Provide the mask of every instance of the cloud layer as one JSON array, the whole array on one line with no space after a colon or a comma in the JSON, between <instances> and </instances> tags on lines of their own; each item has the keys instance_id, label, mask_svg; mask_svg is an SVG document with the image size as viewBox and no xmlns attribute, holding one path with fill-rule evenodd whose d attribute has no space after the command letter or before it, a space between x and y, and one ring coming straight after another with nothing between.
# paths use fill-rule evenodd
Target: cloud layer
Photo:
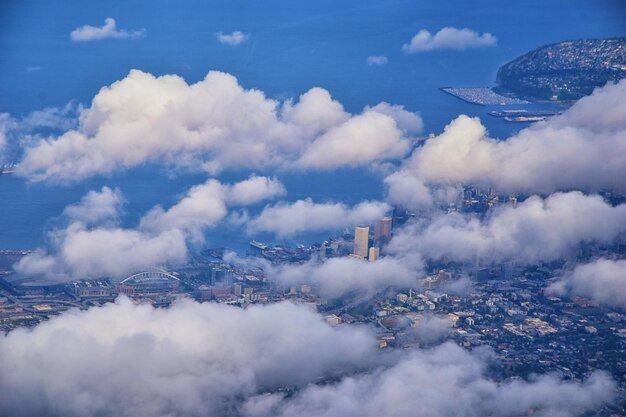
<instances>
[{"instance_id":1,"label":"cloud layer","mask_svg":"<svg viewBox=\"0 0 626 417\"><path fill-rule=\"evenodd\" d=\"M332 258L320 263L314 260L304 264L273 266L266 266L266 273L269 279L287 287L307 284L319 287L319 291L322 296L332 298L340 297L349 293L353 293L363 296L370 296L389 287L399 287L404 288L417 285L417 280L421 275L421 261L418 256L411 259L402 259L391 257L383 257L374 262L348 257Z\"/></svg>"},{"instance_id":2,"label":"cloud layer","mask_svg":"<svg viewBox=\"0 0 626 417\"><path fill-rule=\"evenodd\" d=\"M226 217L229 207L253 204L285 194L284 186L274 178L252 176L248 179L231 185L212 180L193 187L174 205L166 210L157 205L143 216L136 230L119 227L120 211L124 201L120 191L104 187L99 192L91 191L77 204L68 206L63 213L67 226L50 231L50 249L37 251L21 259L14 267L17 272L26 276L43 276L50 279L60 280L108 276L119 280L134 272L155 266L181 264L187 259L187 245L189 241L196 243L201 242L205 231Z\"/></svg>"},{"instance_id":3,"label":"cloud layer","mask_svg":"<svg viewBox=\"0 0 626 417\"><path fill-rule=\"evenodd\" d=\"M0 414L21 417L42 415L61 416L215 416L230 414L240 400L261 390L308 384L320 378L360 369L374 360L375 339L372 334L359 327L333 329L306 307L284 303L241 309L222 305L179 301L169 309L159 310L147 305L137 306L124 298L116 303L83 311L72 310L31 330L20 329L0 337Z\"/></svg>"},{"instance_id":4,"label":"cloud layer","mask_svg":"<svg viewBox=\"0 0 626 417\"><path fill-rule=\"evenodd\" d=\"M459 29L452 27L444 27L433 35L429 30L422 29L412 38L410 42L402 46L402 50L406 53L412 53L442 49L464 50L471 48L491 47L497 45L497 38L489 33L480 34L467 28Z\"/></svg>"},{"instance_id":5,"label":"cloud layer","mask_svg":"<svg viewBox=\"0 0 626 417\"><path fill-rule=\"evenodd\" d=\"M441 135L427 140L422 147L416 149L404 166L405 172L429 185L464 183L491 185L504 192L549 193L576 189L589 192L608 190L626 192L626 132L626 103L623 99L626 94L626 79L616 84L597 89L592 95L580 100L561 115L522 130L517 135L501 141L489 137L485 128L478 119L460 116L448 125Z\"/></svg>"},{"instance_id":6,"label":"cloud layer","mask_svg":"<svg viewBox=\"0 0 626 417\"><path fill-rule=\"evenodd\" d=\"M0 336L0 407L3 414L19 417L46 415L57 416L181 417L239 415L251 417L272 416L412 416L417 410L424 415L457 415L460 409L465 416L497 415L502 416L532 415L568 417L598 408L612 400L615 384L605 373L595 372L583 383L563 381L554 376L540 376L530 381L495 381L486 376L489 352L479 349L469 353L450 343L430 349L386 355L375 350L376 338L370 329L354 326L331 327L307 307L284 303L241 309L223 305L180 300L168 309L156 309L148 305L135 305L123 297L115 303L85 311L71 310L32 329L20 329ZM271 392L280 388L301 388L291 396Z\"/></svg>"},{"instance_id":7,"label":"cloud layer","mask_svg":"<svg viewBox=\"0 0 626 417\"><path fill-rule=\"evenodd\" d=\"M586 297L600 304L615 307L626 308L626 260L614 260L601 258L590 263L578 265L571 271L565 274L558 280L547 288L547 293L563 296L579 296Z\"/></svg>"},{"instance_id":8,"label":"cloud layer","mask_svg":"<svg viewBox=\"0 0 626 417\"><path fill-rule=\"evenodd\" d=\"M562 381L553 376L541 376L530 382L518 381L498 383L485 377L485 361L477 354L470 354L450 342L431 350L412 352L395 365L370 373L345 378L336 384L319 386L310 386L287 399L279 394L252 398L244 407L246 417L292 416L311 417L359 416L370 417L383 415L393 417L417 415L430 416L464 416L473 417L491 415L505 417L528 415L543 417L573 417L598 408L612 399L614 384L606 374L599 372L593 374L582 384Z\"/></svg>"},{"instance_id":9,"label":"cloud layer","mask_svg":"<svg viewBox=\"0 0 626 417\"><path fill-rule=\"evenodd\" d=\"M70 34L70 39L76 42L80 42L100 40L109 38L112 39L136 39L145 36L145 29L134 31L130 31L119 29L117 29L115 19L109 17L105 19L105 23L102 27L98 27L87 25L82 26L73 30Z\"/></svg>"},{"instance_id":10,"label":"cloud layer","mask_svg":"<svg viewBox=\"0 0 626 417\"><path fill-rule=\"evenodd\" d=\"M118 221L121 209L125 201L124 197L119 189L112 190L111 188L105 186L99 191L90 191L83 197L79 203L68 206L63 210L63 215L75 222L80 222L87 225L98 225L110 220Z\"/></svg>"},{"instance_id":11,"label":"cloud layer","mask_svg":"<svg viewBox=\"0 0 626 417\"><path fill-rule=\"evenodd\" d=\"M553 194L545 199L535 196L529 198L516 207L504 206L493 211L482 221L475 216L456 213L437 215L431 220L418 222L399 231L392 240L390 250L399 253L415 251L430 259L444 258L457 261L473 261L481 259L500 261L511 259L520 262L550 261L569 256L580 243L593 242L607 245L612 243L620 234L626 232L626 203L614 207L607 203L599 196L588 196L578 192Z\"/></svg>"},{"instance_id":12,"label":"cloud layer","mask_svg":"<svg viewBox=\"0 0 626 417\"><path fill-rule=\"evenodd\" d=\"M140 230L156 232L178 229L192 236L197 240L201 240L201 233L207 228L215 224L227 215L229 206L246 206L285 195L286 191L283 185L274 178L251 176L250 178L232 185L225 185L216 180L209 180L203 184L192 187L185 196L173 206L166 210L159 206L154 207L140 220Z\"/></svg>"},{"instance_id":13,"label":"cloud layer","mask_svg":"<svg viewBox=\"0 0 626 417\"><path fill-rule=\"evenodd\" d=\"M335 230L360 224L371 224L385 215L391 208L387 203L373 201L360 203L350 208L342 203L314 203L310 198L290 203L283 202L270 206L266 206L260 214L249 222L247 226L249 233L270 232L282 237L295 235L300 233L314 231Z\"/></svg>"},{"instance_id":14,"label":"cloud layer","mask_svg":"<svg viewBox=\"0 0 626 417\"><path fill-rule=\"evenodd\" d=\"M82 110L78 128L38 142L26 148L17 172L34 181L75 181L91 176L130 168L148 162L162 162L178 166L200 168L212 173L231 168L266 169L273 167L292 169L329 169L362 165L386 159L403 157L411 145L408 137L421 127L421 118L401 108L383 103L352 116L322 88L314 88L302 95L297 103L288 100L282 103L266 98L259 90L244 90L233 76L219 72L209 72L204 80L189 86L182 78L172 75L157 77L134 69L127 77L101 90L94 98L90 108Z\"/></svg>"}]
</instances>

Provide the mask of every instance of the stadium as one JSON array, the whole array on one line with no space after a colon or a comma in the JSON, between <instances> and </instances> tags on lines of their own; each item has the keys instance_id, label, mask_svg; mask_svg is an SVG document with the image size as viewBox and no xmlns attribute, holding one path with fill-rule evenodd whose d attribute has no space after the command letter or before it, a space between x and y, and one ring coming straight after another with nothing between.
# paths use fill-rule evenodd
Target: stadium
<instances>
[{"instance_id":1,"label":"stadium","mask_svg":"<svg viewBox=\"0 0 626 417\"><path fill-rule=\"evenodd\" d=\"M166 272L158 271L150 271L135 274L121 281L119 285L119 290L120 294L124 294L130 297L142 295L165 294L179 291L180 285L180 279Z\"/></svg>"}]
</instances>

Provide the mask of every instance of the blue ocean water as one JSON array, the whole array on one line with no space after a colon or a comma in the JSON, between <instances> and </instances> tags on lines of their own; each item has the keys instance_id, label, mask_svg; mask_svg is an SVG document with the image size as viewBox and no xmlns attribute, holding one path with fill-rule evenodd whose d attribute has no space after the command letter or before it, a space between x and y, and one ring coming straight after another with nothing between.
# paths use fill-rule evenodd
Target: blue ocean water
<instances>
[{"instance_id":1,"label":"blue ocean water","mask_svg":"<svg viewBox=\"0 0 626 417\"><path fill-rule=\"evenodd\" d=\"M169 0L86 2L79 0L56 2L25 0L0 2L0 111L19 116L49 106L62 106L72 100L87 104L100 88L124 77L132 67L156 74L177 73L190 82L201 80L210 69L233 73L244 87L261 89L272 98L296 97L315 85L326 88L352 112L382 101L403 105L411 111L420 111L425 123L425 133L440 132L449 121L461 113L480 117L494 136L503 138L526 125L509 123L485 115L491 109L466 103L437 90L442 86L492 86L498 66L541 45L569 39L626 36L626 9L621 0L580 0L505 2L493 0L455 1L383 0L320 0L313 2L235 0L174 2ZM45 244L46 231L65 206L78 200L88 190L107 185L120 188L127 198L125 224L133 227L144 212L156 204L171 205L191 186L207 179L203 174L172 175L156 165L143 167L70 186L30 184L14 176L0 176L0 248L31 248ZM341 201L349 204L382 197L383 189L380 177L364 168L330 173L277 174L286 185L291 199L310 197L317 201ZM498 39L498 47L461 51L437 51L407 55L400 48L421 28L435 32L446 25L493 33ZM146 38L78 43L69 41L69 32L85 24L100 26L106 17L114 17L122 30L146 29ZM208 232L208 244L244 249L249 238L240 231L223 226ZM216 43L215 33L235 30L251 34L249 41L235 48ZM365 60L368 55L386 55L390 61L384 67L367 66ZM249 173L226 172L218 179L232 181L247 177ZM320 236L297 237L304 242Z\"/></svg>"}]
</instances>

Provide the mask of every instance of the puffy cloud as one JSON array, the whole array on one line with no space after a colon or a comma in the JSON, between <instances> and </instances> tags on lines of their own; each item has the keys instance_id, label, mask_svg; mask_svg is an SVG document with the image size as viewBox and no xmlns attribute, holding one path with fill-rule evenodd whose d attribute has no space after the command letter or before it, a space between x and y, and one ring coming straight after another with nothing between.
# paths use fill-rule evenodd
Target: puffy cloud
<instances>
[{"instance_id":1,"label":"puffy cloud","mask_svg":"<svg viewBox=\"0 0 626 417\"><path fill-rule=\"evenodd\" d=\"M387 203L373 201L360 203L350 208L342 203L314 203L310 198L290 203L278 203L272 206L266 206L260 214L249 222L248 229L249 233L264 232L272 232L279 236L288 236L310 231L334 230L357 224L370 224L381 217L392 208Z\"/></svg>"},{"instance_id":2,"label":"puffy cloud","mask_svg":"<svg viewBox=\"0 0 626 417\"><path fill-rule=\"evenodd\" d=\"M240 31L234 31L228 35L222 32L216 33L216 37L219 43L234 46L240 45L248 40L250 36L249 34L245 34Z\"/></svg>"},{"instance_id":3,"label":"puffy cloud","mask_svg":"<svg viewBox=\"0 0 626 417\"><path fill-rule=\"evenodd\" d=\"M531 380L495 381L486 374L491 352L478 348L470 353L451 343L424 350L403 351L388 355L376 350L376 337L370 328L356 326L332 327L307 307L284 302L241 309L225 305L178 300L169 309L156 309L149 305L137 305L122 297L115 303L83 311L74 308L31 329L18 329L0 336L0 391L0 411L14 417L49 416L179 416L184 417L229 415L260 416L402 416L414 414L416 410L425 415L456 415L460 409L467 416L498 415L574 416L599 408L613 400L615 384L604 372L594 372L584 382L564 381L553 375L535 377ZM275 391L284 388L296 388L294 395L286 396Z\"/></svg>"},{"instance_id":4,"label":"puffy cloud","mask_svg":"<svg viewBox=\"0 0 626 417\"><path fill-rule=\"evenodd\" d=\"M183 417L229 415L241 400L260 391L289 386L303 386L324 377L331 377L367 367L375 360L375 338L370 332L357 326L332 328L307 307L282 302L264 307L254 306L244 309L210 303L201 304L186 300L177 301L169 309L156 309L148 305L135 305L123 297L115 303L85 311L71 310L31 330L19 329L0 337L0 414L18 417L42 416L135 416L140 417L179 416Z\"/></svg>"},{"instance_id":5,"label":"puffy cloud","mask_svg":"<svg viewBox=\"0 0 626 417\"><path fill-rule=\"evenodd\" d=\"M283 196L286 195L286 190L283 184L275 178L271 178L262 176L256 176L252 175L249 179L239 182L225 188L226 192L226 201L231 205L238 205L238 206L255 204L265 200Z\"/></svg>"},{"instance_id":6,"label":"puffy cloud","mask_svg":"<svg viewBox=\"0 0 626 417\"><path fill-rule=\"evenodd\" d=\"M299 101L294 105L291 100L286 101L283 105L282 113L284 121L299 126L309 135L314 135L338 125L344 123L350 118L350 114L344 111L342 104L332 99L330 93L326 90L318 87L314 87L299 97Z\"/></svg>"},{"instance_id":7,"label":"puffy cloud","mask_svg":"<svg viewBox=\"0 0 626 417\"><path fill-rule=\"evenodd\" d=\"M286 191L282 183L274 178L252 176L248 179L231 185L225 185L216 180L209 180L203 184L192 187L184 198L166 211L161 206L157 206L150 210L141 220L140 226L141 230L160 231L178 229L193 235L198 240L204 229L214 225L225 217L228 211L227 206L236 205L247 205L284 195Z\"/></svg>"},{"instance_id":8,"label":"puffy cloud","mask_svg":"<svg viewBox=\"0 0 626 417\"><path fill-rule=\"evenodd\" d=\"M175 229L156 234L149 234L131 229L95 227L89 228L79 222L71 224L66 230L54 232L54 250L50 253L39 251L24 257L14 266L16 272L25 276L44 276L49 279L62 280L80 278L87 278L107 276L116 279L122 279L133 272L157 266L183 263L187 258L187 248L184 235L180 230Z\"/></svg>"},{"instance_id":9,"label":"puffy cloud","mask_svg":"<svg viewBox=\"0 0 626 417\"><path fill-rule=\"evenodd\" d=\"M76 204L68 206L63 210L63 216L67 223L66 227L58 227L49 232L50 246L48 251L41 249L23 258L13 267L17 273L30 277L43 277L61 281L69 279L106 276L119 279L139 270L166 264L176 264L185 261L187 257L187 247L183 231L175 229L148 231L119 228L120 212L125 200L120 190L104 187L99 191L90 191Z\"/></svg>"},{"instance_id":10,"label":"puffy cloud","mask_svg":"<svg viewBox=\"0 0 626 417\"><path fill-rule=\"evenodd\" d=\"M330 169L342 166L359 166L375 160L398 158L406 154L409 149L409 142L402 140L403 134L394 119L377 111L369 110L362 114L355 116L343 124L332 128L308 146L301 158L297 161L297 165L306 168Z\"/></svg>"},{"instance_id":11,"label":"puffy cloud","mask_svg":"<svg viewBox=\"0 0 626 417\"><path fill-rule=\"evenodd\" d=\"M77 221L86 224L90 225L100 224L108 220L117 220L119 216L120 210L125 201L124 197L119 189L112 190L111 188L104 186L100 192L96 191L89 191L81 200L78 204L67 206L64 210L63 214L73 221Z\"/></svg>"},{"instance_id":12,"label":"puffy cloud","mask_svg":"<svg viewBox=\"0 0 626 417\"><path fill-rule=\"evenodd\" d=\"M109 17L105 19L105 24L101 27L86 25L77 28L70 33L70 39L73 41L78 42L100 40L109 38L114 39L136 39L145 36L145 29L134 31L129 31L117 29L115 19Z\"/></svg>"},{"instance_id":13,"label":"puffy cloud","mask_svg":"<svg viewBox=\"0 0 626 417\"><path fill-rule=\"evenodd\" d=\"M251 36L237 30L236 30L234 32L228 33L219 32L215 34L218 42L225 45L235 46L240 45L248 40Z\"/></svg>"},{"instance_id":14,"label":"puffy cloud","mask_svg":"<svg viewBox=\"0 0 626 417\"><path fill-rule=\"evenodd\" d=\"M374 262L348 257L332 258L320 263L314 260L303 264L292 265L288 264L275 267L266 266L266 273L269 279L273 280L285 286L293 286L303 284L318 286L322 295L326 297L336 298L351 293L370 296L389 287L407 287L417 285L417 278L421 276L421 260L417 257L410 259L403 259L391 257L382 257Z\"/></svg>"},{"instance_id":15,"label":"puffy cloud","mask_svg":"<svg viewBox=\"0 0 626 417\"><path fill-rule=\"evenodd\" d=\"M423 128L423 122L418 114L405 110L404 106L398 105L392 105L386 102L382 102L372 107L366 106L365 111L370 110L388 116L396 122L398 128L406 135L412 135L420 132Z\"/></svg>"},{"instance_id":16,"label":"puffy cloud","mask_svg":"<svg viewBox=\"0 0 626 417\"><path fill-rule=\"evenodd\" d=\"M141 230L162 231L176 229L195 235L200 234L202 230L213 225L227 215L227 208L224 199L224 191L220 182L215 180L210 180L205 183L191 188L186 196L169 209L165 210L160 206L155 206L141 219L140 226Z\"/></svg>"},{"instance_id":17,"label":"puffy cloud","mask_svg":"<svg viewBox=\"0 0 626 417\"><path fill-rule=\"evenodd\" d=\"M69 229L63 242L60 255L67 268L75 276L109 275L115 278L122 278L131 271L136 271L148 267L172 263L181 263L186 260L187 250L183 234L178 230L171 230L155 235L148 235L134 230L118 229L98 229L88 230L75 226Z\"/></svg>"},{"instance_id":18,"label":"puffy cloud","mask_svg":"<svg viewBox=\"0 0 626 417\"><path fill-rule=\"evenodd\" d=\"M387 198L389 202L412 210L430 207L433 202L433 196L430 188L425 185L421 180L410 172L400 170L384 178L384 182L388 189L388 193Z\"/></svg>"},{"instance_id":19,"label":"puffy cloud","mask_svg":"<svg viewBox=\"0 0 626 417\"><path fill-rule=\"evenodd\" d=\"M538 193L546 193L576 189L586 191L598 191L610 189L622 192L626 191L626 183L622 180L626 175L626 119L623 115L626 110L626 79L619 83L595 90L593 94L580 100L561 115L522 130L516 135L504 141L489 138L485 129L478 119L461 116L448 125L442 134L426 141L422 147L416 149L404 168L428 184L457 183L490 184L503 191Z\"/></svg>"},{"instance_id":20,"label":"puffy cloud","mask_svg":"<svg viewBox=\"0 0 626 417\"><path fill-rule=\"evenodd\" d=\"M62 280L68 277L59 269L58 262L56 258L39 249L39 251L35 251L24 257L16 264L12 267L16 272L22 275L30 277L34 276L38 277L42 276L51 277Z\"/></svg>"},{"instance_id":21,"label":"puffy cloud","mask_svg":"<svg viewBox=\"0 0 626 417\"><path fill-rule=\"evenodd\" d=\"M497 38L489 33L480 34L467 28L459 29L452 27L445 27L433 35L428 30L422 29L412 38L410 42L402 46L402 50L406 53L412 53L442 49L448 49L463 50L472 48L491 47L497 45Z\"/></svg>"},{"instance_id":22,"label":"puffy cloud","mask_svg":"<svg viewBox=\"0 0 626 417\"><path fill-rule=\"evenodd\" d=\"M366 58L366 62L368 66L383 66L387 64L389 59L385 56L369 56Z\"/></svg>"},{"instance_id":23,"label":"puffy cloud","mask_svg":"<svg viewBox=\"0 0 626 417\"><path fill-rule=\"evenodd\" d=\"M615 384L605 372L595 372L583 383L564 381L552 375L538 377L530 381L521 380L497 382L486 376L486 360L477 353L468 353L450 342L430 350L415 351L407 355L395 365L372 372L344 378L336 384L320 385L311 385L288 398L279 394L254 396L241 408L245 417L278 416L324 417L345 416L406 416L413 415L436 416L468 416L473 417L491 415L510 417L522 415L572 417L597 409L613 400Z\"/></svg>"},{"instance_id":24,"label":"puffy cloud","mask_svg":"<svg viewBox=\"0 0 626 417\"><path fill-rule=\"evenodd\" d=\"M587 264L578 265L571 271L565 274L547 288L547 293L559 295L574 295L586 297L597 303L617 307L626 307L626 260L614 260L602 258Z\"/></svg>"},{"instance_id":25,"label":"puffy cloud","mask_svg":"<svg viewBox=\"0 0 626 417\"><path fill-rule=\"evenodd\" d=\"M0 164L13 160L18 156L20 147L27 147L41 139L41 135L47 135L54 131L63 131L77 126L77 119L76 115L80 108L74 102L70 102L62 107L51 107L34 111L20 117L12 117L7 113L0 113Z\"/></svg>"},{"instance_id":26,"label":"puffy cloud","mask_svg":"<svg viewBox=\"0 0 626 417\"><path fill-rule=\"evenodd\" d=\"M397 106L383 105L372 108L352 117L324 90L316 88L302 95L298 103L287 102L283 104L266 98L261 91L243 89L232 75L210 71L205 79L191 86L178 76L169 75L158 77L133 69L124 79L102 89L94 98L91 107L81 110L78 127L59 136L43 139L27 147L17 171L32 180L75 181L97 174L104 174L150 162L165 162L179 166L194 167L214 172L229 168L266 169L272 167L311 168L329 169L337 167L361 165L383 159L402 157L409 147L409 141L404 132L414 131L420 119Z\"/></svg>"},{"instance_id":27,"label":"puffy cloud","mask_svg":"<svg viewBox=\"0 0 626 417\"><path fill-rule=\"evenodd\" d=\"M41 250L23 258L14 266L17 272L27 276L44 276L54 279L63 280L68 278L109 276L118 279L140 270L156 266L183 263L187 257L187 240L202 241L203 232L225 218L230 206L252 204L285 194L284 185L274 178L252 176L246 180L230 185L211 180L191 188L181 200L167 210L157 205L143 216L137 229L125 229L117 226L124 199L120 191L104 187L100 192L90 191L77 204L66 207L63 213L68 223L67 227L53 230L50 234L51 247L48 252Z\"/></svg>"},{"instance_id":28,"label":"puffy cloud","mask_svg":"<svg viewBox=\"0 0 626 417\"><path fill-rule=\"evenodd\" d=\"M402 339L406 342L416 342L424 345L436 343L440 342L448 338L451 334L451 323L447 316L443 317L426 314L427 315L422 315L413 323L409 327L409 319L406 320L407 327L403 330Z\"/></svg>"},{"instance_id":29,"label":"puffy cloud","mask_svg":"<svg viewBox=\"0 0 626 417\"><path fill-rule=\"evenodd\" d=\"M397 253L416 251L430 259L446 258L458 261L473 261L480 258L484 258L496 261L511 259L521 262L549 261L558 259L571 253L578 244L585 242L596 242L602 244L611 244L617 236L626 231L626 203L614 207L604 202L600 195L588 196L578 192L556 193L545 199L535 196L529 198L515 208L506 206L494 210L482 221L474 216L455 213L444 215L438 215L429 221L418 222L398 231L390 243L390 250Z\"/></svg>"}]
</instances>

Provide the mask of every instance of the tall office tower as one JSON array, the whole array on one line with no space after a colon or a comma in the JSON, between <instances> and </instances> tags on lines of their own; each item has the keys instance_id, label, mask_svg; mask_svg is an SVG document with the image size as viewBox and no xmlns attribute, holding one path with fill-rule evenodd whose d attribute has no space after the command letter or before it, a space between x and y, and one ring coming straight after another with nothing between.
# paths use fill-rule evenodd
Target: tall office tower
<instances>
[{"instance_id":1,"label":"tall office tower","mask_svg":"<svg viewBox=\"0 0 626 417\"><path fill-rule=\"evenodd\" d=\"M377 260L380 254L380 248L378 247L372 246L374 247L369 248L369 255L368 260L371 262L373 262Z\"/></svg>"},{"instance_id":2,"label":"tall office tower","mask_svg":"<svg viewBox=\"0 0 626 417\"><path fill-rule=\"evenodd\" d=\"M378 245L385 244L391 239L392 221L392 217L386 216L376 222L374 232L374 242Z\"/></svg>"},{"instance_id":3,"label":"tall office tower","mask_svg":"<svg viewBox=\"0 0 626 417\"><path fill-rule=\"evenodd\" d=\"M400 208L396 206L393 211L392 218L393 227L396 227L401 225L407 222L413 215L406 209Z\"/></svg>"},{"instance_id":4,"label":"tall office tower","mask_svg":"<svg viewBox=\"0 0 626 417\"><path fill-rule=\"evenodd\" d=\"M353 254L363 258L365 258L368 256L369 236L369 226L357 226L355 229L354 245L354 249Z\"/></svg>"}]
</instances>

